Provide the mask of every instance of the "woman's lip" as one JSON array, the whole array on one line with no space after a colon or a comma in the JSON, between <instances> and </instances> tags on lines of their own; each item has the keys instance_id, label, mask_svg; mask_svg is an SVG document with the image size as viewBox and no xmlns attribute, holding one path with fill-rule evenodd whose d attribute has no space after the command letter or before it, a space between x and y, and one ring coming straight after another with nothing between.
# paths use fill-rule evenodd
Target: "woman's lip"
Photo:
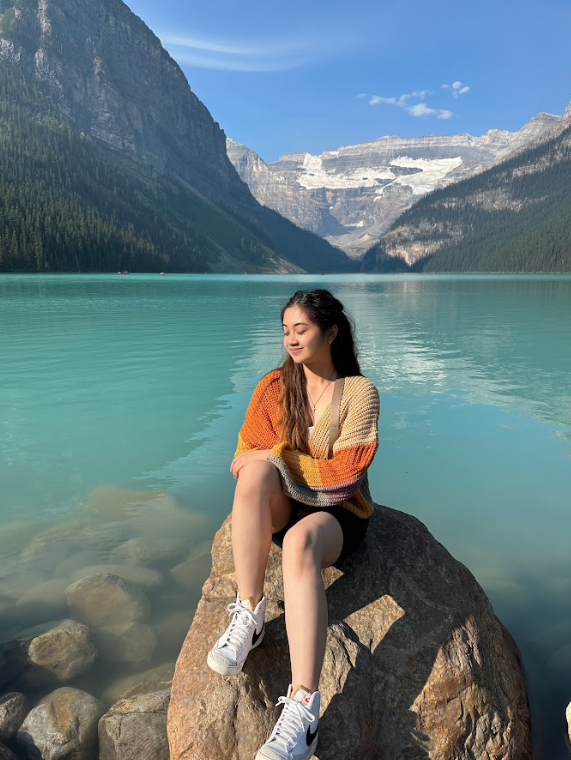
<instances>
[{"instance_id":1,"label":"woman's lip","mask_svg":"<svg viewBox=\"0 0 571 760\"><path fill-rule=\"evenodd\" d=\"M290 353L296 353L300 351L302 349L300 348L292 348L291 350L290 348Z\"/></svg>"}]
</instances>

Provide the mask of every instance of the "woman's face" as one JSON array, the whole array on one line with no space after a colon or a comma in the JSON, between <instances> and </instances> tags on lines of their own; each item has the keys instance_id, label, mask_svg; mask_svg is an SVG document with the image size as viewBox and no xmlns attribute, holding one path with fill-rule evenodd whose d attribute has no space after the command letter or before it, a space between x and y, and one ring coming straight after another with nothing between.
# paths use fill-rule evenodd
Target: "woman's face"
<instances>
[{"instance_id":1,"label":"woman's face","mask_svg":"<svg viewBox=\"0 0 571 760\"><path fill-rule=\"evenodd\" d=\"M318 326L310 320L306 313L296 306L292 306L285 310L283 320L284 347L295 362L310 365L331 360L331 343L337 332L337 326L333 326L329 334L325 335Z\"/></svg>"}]
</instances>

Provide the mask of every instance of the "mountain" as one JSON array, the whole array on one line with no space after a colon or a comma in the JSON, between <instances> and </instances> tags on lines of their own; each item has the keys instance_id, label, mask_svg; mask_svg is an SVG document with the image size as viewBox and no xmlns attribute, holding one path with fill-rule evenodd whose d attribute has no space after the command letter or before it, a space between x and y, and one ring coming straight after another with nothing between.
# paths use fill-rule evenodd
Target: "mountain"
<instances>
[{"instance_id":1,"label":"mountain","mask_svg":"<svg viewBox=\"0 0 571 760\"><path fill-rule=\"evenodd\" d=\"M413 270L417 271L508 272L571 272L571 103L557 124L544 133L544 138L488 171L426 196L402 215L380 241L368 251L362 262L363 270L371 272Z\"/></svg>"},{"instance_id":2,"label":"mountain","mask_svg":"<svg viewBox=\"0 0 571 760\"><path fill-rule=\"evenodd\" d=\"M0 221L0 270L66 270L167 269L180 271L346 271L355 267L342 252L257 203L226 157L226 136L190 87L186 77L149 28L120 0L0 0Z\"/></svg>"},{"instance_id":3,"label":"mountain","mask_svg":"<svg viewBox=\"0 0 571 760\"><path fill-rule=\"evenodd\" d=\"M468 134L406 138L388 136L363 144L343 147L317 155L297 153L282 156L277 162L267 164L253 151L231 140L227 140L227 150L231 161L256 198L300 226L320 235L355 258L360 258L390 227L393 222L425 194L481 172L523 149L551 132L557 132L561 117L540 112L517 132L490 130L478 138Z\"/></svg>"}]
</instances>

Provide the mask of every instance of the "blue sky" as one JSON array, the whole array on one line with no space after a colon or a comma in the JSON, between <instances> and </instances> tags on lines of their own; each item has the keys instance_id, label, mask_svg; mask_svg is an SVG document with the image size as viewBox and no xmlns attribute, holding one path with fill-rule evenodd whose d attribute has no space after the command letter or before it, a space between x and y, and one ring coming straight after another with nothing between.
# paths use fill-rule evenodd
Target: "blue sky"
<instances>
[{"instance_id":1,"label":"blue sky","mask_svg":"<svg viewBox=\"0 0 571 760\"><path fill-rule=\"evenodd\" d=\"M321 152L391 134L409 137L431 134L481 134L491 128L515 130L540 111L561 114L571 99L571 0L452 2L448 0L374 1L290 0L286 3L216 0L200 3L177 0L128 0L128 5L152 29L184 71L192 88L228 136L257 151L268 163L289 152Z\"/></svg>"}]
</instances>

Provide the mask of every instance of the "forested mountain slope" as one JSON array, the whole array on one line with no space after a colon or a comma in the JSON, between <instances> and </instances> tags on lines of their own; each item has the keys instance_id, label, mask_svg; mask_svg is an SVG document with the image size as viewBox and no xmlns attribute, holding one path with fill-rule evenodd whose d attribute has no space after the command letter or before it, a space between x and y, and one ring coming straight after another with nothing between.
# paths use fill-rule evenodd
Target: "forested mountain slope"
<instances>
[{"instance_id":1,"label":"forested mountain slope","mask_svg":"<svg viewBox=\"0 0 571 760\"><path fill-rule=\"evenodd\" d=\"M363 260L363 271L404 271L411 268L416 271L501 272L571 272L571 127L567 127L562 133L547 141L524 151L488 171L426 196L400 217L378 244L369 250ZM571 121L571 107L564 114Z\"/></svg>"}]
</instances>

